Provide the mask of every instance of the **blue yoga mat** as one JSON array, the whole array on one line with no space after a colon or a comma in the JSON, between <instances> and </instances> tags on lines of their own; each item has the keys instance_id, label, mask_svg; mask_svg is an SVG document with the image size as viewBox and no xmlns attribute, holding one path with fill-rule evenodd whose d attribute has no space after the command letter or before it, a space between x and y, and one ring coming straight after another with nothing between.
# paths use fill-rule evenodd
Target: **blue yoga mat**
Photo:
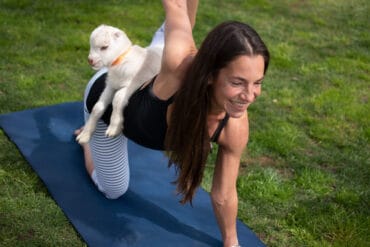
<instances>
[{"instance_id":1,"label":"blue yoga mat","mask_svg":"<svg viewBox=\"0 0 370 247\"><path fill-rule=\"evenodd\" d=\"M197 193L193 202L193 208L189 204L184 206L178 203L180 198L176 196L175 187L171 182L175 179L174 169L167 168L167 160L162 152L147 149L132 142L128 144L130 168L130 187L127 194L116 200L108 200L97 190L89 178L85 170L82 149L74 140L73 131L83 124L82 102L72 102L7 114L0 115L0 125L11 141L15 143L22 154L42 180L57 203L84 240L90 246L98 246L109 247L120 246L124 247L129 246L151 247L164 246L190 247L195 246L222 246L221 238L213 212L208 193L201 189ZM237 225L240 244L244 246L265 246L246 225L239 221Z\"/></svg>"}]
</instances>

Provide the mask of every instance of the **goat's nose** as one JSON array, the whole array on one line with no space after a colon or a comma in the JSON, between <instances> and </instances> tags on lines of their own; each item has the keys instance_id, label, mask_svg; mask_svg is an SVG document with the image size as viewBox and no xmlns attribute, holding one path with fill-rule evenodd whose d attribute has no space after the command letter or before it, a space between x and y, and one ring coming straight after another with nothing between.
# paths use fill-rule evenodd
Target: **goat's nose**
<instances>
[{"instance_id":1,"label":"goat's nose","mask_svg":"<svg viewBox=\"0 0 370 247\"><path fill-rule=\"evenodd\" d=\"M93 63L93 59L88 58L88 62L91 66Z\"/></svg>"}]
</instances>

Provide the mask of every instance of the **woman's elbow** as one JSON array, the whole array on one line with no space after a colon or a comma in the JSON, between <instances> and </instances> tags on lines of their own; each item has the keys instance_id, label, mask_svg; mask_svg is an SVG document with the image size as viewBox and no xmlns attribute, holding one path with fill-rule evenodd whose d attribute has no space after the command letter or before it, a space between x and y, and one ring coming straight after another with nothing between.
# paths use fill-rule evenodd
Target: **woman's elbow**
<instances>
[{"instance_id":1,"label":"woman's elbow","mask_svg":"<svg viewBox=\"0 0 370 247\"><path fill-rule=\"evenodd\" d=\"M211 192L211 198L212 204L218 207L225 205L226 201L227 201L227 197L225 195L218 193L215 192Z\"/></svg>"},{"instance_id":2,"label":"woman's elbow","mask_svg":"<svg viewBox=\"0 0 370 247\"><path fill-rule=\"evenodd\" d=\"M233 203L238 200L237 195L236 189L233 189L227 192L222 192L215 190L211 190L210 196L211 198L212 203L216 206L220 206L221 207L227 204Z\"/></svg>"}]
</instances>

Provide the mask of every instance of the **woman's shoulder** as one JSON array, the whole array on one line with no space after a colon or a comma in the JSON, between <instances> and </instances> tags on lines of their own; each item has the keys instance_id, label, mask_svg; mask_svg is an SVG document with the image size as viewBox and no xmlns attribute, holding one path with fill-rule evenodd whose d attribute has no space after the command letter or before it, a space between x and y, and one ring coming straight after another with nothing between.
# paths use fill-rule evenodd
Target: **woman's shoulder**
<instances>
[{"instance_id":1,"label":"woman's shoulder","mask_svg":"<svg viewBox=\"0 0 370 247\"><path fill-rule=\"evenodd\" d=\"M159 73L155 80L153 87L153 91L158 97L162 99L166 99L174 95L178 90L181 86L181 84L186 73L193 60L193 55L189 53L189 55L182 60L182 61L177 64L176 68L170 69L162 69Z\"/></svg>"},{"instance_id":2,"label":"woman's shoulder","mask_svg":"<svg viewBox=\"0 0 370 247\"><path fill-rule=\"evenodd\" d=\"M238 153L243 152L244 149L247 144L249 136L249 127L248 116L247 111L242 117L238 118L232 118L230 117L219 140L218 144L219 144L222 149L228 150L232 152L236 152Z\"/></svg>"}]
</instances>

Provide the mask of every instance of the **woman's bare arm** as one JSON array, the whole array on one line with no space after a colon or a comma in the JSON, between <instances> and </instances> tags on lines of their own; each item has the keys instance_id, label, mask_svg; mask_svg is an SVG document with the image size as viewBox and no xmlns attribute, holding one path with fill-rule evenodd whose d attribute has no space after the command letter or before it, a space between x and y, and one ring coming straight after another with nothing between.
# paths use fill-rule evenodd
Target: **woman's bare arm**
<instances>
[{"instance_id":1,"label":"woman's bare arm","mask_svg":"<svg viewBox=\"0 0 370 247\"><path fill-rule=\"evenodd\" d=\"M228 123L220 137L219 147L214 174L211 192L211 197L215 215L222 235L225 247L229 247L238 244L236 224L238 209L238 198L236 185L239 169L241 156L248 140L248 125L247 114L245 116L239 119L234 119L230 118Z\"/></svg>"},{"instance_id":2,"label":"woman's bare arm","mask_svg":"<svg viewBox=\"0 0 370 247\"><path fill-rule=\"evenodd\" d=\"M194 28L196 20L196 17L198 5L198 0L189 0L188 2L187 0L187 5L188 15L191 25L192 28Z\"/></svg>"},{"instance_id":3,"label":"woman's bare arm","mask_svg":"<svg viewBox=\"0 0 370 247\"><path fill-rule=\"evenodd\" d=\"M213 208L222 236L225 247L227 247L238 244L236 224L238 209L238 199L236 187L236 180L238 173L237 173L239 166L240 158L225 150L220 147L216 164L211 192L211 196Z\"/></svg>"},{"instance_id":4,"label":"woman's bare arm","mask_svg":"<svg viewBox=\"0 0 370 247\"><path fill-rule=\"evenodd\" d=\"M198 0L163 0L163 5L166 13L165 30L165 44L163 54L161 70L155 82L154 93L160 98L164 99L173 95L180 87L182 78L191 61L191 55L195 53L196 49L192 33L192 28L195 23L196 10L198 5Z\"/></svg>"}]
</instances>

